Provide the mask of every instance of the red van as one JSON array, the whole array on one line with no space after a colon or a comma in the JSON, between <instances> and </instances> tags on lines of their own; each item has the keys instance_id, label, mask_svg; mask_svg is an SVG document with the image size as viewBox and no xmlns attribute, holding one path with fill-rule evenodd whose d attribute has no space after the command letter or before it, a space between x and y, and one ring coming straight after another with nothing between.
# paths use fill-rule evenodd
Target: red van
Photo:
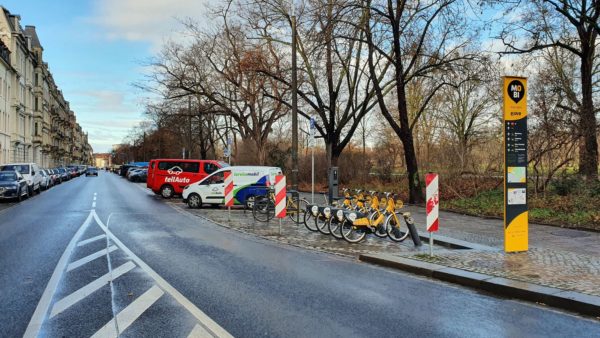
<instances>
[{"instance_id":1,"label":"red van","mask_svg":"<svg viewBox=\"0 0 600 338\"><path fill-rule=\"evenodd\" d=\"M201 180L215 171L222 168L230 165L222 161L208 160L182 159L154 159L149 162L147 180L147 187L157 194L161 194L165 198L171 198L173 195L182 193L185 186L197 182Z\"/></svg>"}]
</instances>

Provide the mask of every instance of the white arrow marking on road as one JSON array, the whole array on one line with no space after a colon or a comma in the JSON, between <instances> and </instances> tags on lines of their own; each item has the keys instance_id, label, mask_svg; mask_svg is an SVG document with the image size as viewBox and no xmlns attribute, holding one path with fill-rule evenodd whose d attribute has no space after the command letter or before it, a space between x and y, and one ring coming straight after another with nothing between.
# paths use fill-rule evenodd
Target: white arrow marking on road
<instances>
[{"instance_id":1,"label":"white arrow marking on road","mask_svg":"<svg viewBox=\"0 0 600 338\"><path fill-rule=\"evenodd\" d=\"M127 307L117 314L116 319L113 319L106 324L91 337L93 338L101 338L118 337L120 333L124 332L138 317L158 300L164 293L160 288L155 285L135 300Z\"/></svg>"},{"instance_id":2,"label":"white arrow marking on road","mask_svg":"<svg viewBox=\"0 0 600 338\"><path fill-rule=\"evenodd\" d=\"M50 318L52 318L101 288L111 281L117 278L135 268L136 266L133 262L129 261L122 265L76 291L55 303L50 314Z\"/></svg>"},{"instance_id":3,"label":"white arrow marking on road","mask_svg":"<svg viewBox=\"0 0 600 338\"><path fill-rule=\"evenodd\" d=\"M68 265L66 271L70 271L79 267L89 262L106 255L111 252L112 252L119 249L116 246L112 245L106 249L104 249L92 254L78 260Z\"/></svg>"},{"instance_id":4,"label":"white arrow marking on road","mask_svg":"<svg viewBox=\"0 0 600 338\"><path fill-rule=\"evenodd\" d=\"M106 238L106 236L105 234L101 234L103 235L96 236L82 241L78 243L77 244L78 247L80 247L93 242L99 240Z\"/></svg>"}]
</instances>

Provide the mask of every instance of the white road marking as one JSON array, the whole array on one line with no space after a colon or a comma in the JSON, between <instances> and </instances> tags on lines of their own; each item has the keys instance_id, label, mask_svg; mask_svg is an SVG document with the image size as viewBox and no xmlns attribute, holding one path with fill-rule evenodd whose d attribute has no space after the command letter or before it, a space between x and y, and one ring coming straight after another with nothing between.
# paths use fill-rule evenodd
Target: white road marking
<instances>
[{"instance_id":1,"label":"white road marking","mask_svg":"<svg viewBox=\"0 0 600 338\"><path fill-rule=\"evenodd\" d=\"M50 314L50 318L52 318L101 288L106 285L109 281L113 280L135 268L136 266L133 262L129 261L110 272L104 275L55 303Z\"/></svg>"},{"instance_id":2,"label":"white road marking","mask_svg":"<svg viewBox=\"0 0 600 338\"><path fill-rule=\"evenodd\" d=\"M158 300L164 293L158 286L155 285L135 300L123 310L117 314L117 316L106 324L91 337L93 338L102 338L117 337L131 325L138 317Z\"/></svg>"},{"instance_id":3,"label":"white road marking","mask_svg":"<svg viewBox=\"0 0 600 338\"><path fill-rule=\"evenodd\" d=\"M190 333L187 338L205 338L210 337L212 338L213 336L200 325L198 324L196 324Z\"/></svg>"},{"instance_id":4,"label":"white road marking","mask_svg":"<svg viewBox=\"0 0 600 338\"><path fill-rule=\"evenodd\" d=\"M91 211L96 222L109 237L143 270L157 283L159 287L169 294L198 320L205 328L209 330L212 335L216 337L234 337L215 322L172 286L122 243L106 226L99 218L95 211Z\"/></svg>"},{"instance_id":5,"label":"white road marking","mask_svg":"<svg viewBox=\"0 0 600 338\"><path fill-rule=\"evenodd\" d=\"M91 222L94 213L90 213L79 229L68 244L59 261L43 293L24 334L24 338L30 338L37 337L44 321L52 299L52 297L56 291L59 282L72 252L80 238Z\"/></svg>"},{"instance_id":6,"label":"white road marking","mask_svg":"<svg viewBox=\"0 0 600 338\"><path fill-rule=\"evenodd\" d=\"M106 236L105 234L101 234L103 235L96 236L82 241L78 243L77 244L78 247L80 247L93 242L99 240L106 238Z\"/></svg>"},{"instance_id":7,"label":"white road marking","mask_svg":"<svg viewBox=\"0 0 600 338\"><path fill-rule=\"evenodd\" d=\"M105 249L101 250L97 252L82 258L74 262L69 264L67 267L67 272L77 268L91 261L106 255L111 252L112 252L119 249L115 246L113 245Z\"/></svg>"},{"instance_id":8,"label":"white road marking","mask_svg":"<svg viewBox=\"0 0 600 338\"><path fill-rule=\"evenodd\" d=\"M93 198L93 201L96 201L97 197L95 195Z\"/></svg>"},{"instance_id":9,"label":"white road marking","mask_svg":"<svg viewBox=\"0 0 600 338\"><path fill-rule=\"evenodd\" d=\"M95 208L96 206L96 202L93 202L92 204L92 208Z\"/></svg>"},{"instance_id":10,"label":"white road marking","mask_svg":"<svg viewBox=\"0 0 600 338\"><path fill-rule=\"evenodd\" d=\"M98 195L97 194L97 192L94 192L94 196Z\"/></svg>"}]
</instances>

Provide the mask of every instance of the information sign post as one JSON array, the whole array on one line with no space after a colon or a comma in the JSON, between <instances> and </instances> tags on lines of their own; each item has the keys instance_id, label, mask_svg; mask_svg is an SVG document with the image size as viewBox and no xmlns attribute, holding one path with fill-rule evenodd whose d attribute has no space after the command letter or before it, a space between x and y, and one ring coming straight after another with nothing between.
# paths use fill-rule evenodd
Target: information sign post
<instances>
[{"instance_id":1,"label":"information sign post","mask_svg":"<svg viewBox=\"0 0 600 338\"><path fill-rule=\"evenodd\" d=\"M518 77L504 77L503 92L504 158L504 246L505 252L519 252L528 250L528 216L527 193L527 170L528 162L527 149L528 145L527 140L527 79Z\"/></svg>"}]
</instances>

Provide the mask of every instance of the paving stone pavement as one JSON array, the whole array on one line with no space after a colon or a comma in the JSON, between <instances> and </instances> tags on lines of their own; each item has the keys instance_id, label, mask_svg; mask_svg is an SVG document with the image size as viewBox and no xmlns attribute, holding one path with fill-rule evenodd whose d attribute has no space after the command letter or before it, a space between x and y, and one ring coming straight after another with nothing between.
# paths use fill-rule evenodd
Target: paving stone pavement
<instances>
[{"instance_id":1,"label":"paving stone pavement","mask_svg":"<svg viewBox=\"0 0 600 338\"><path fill-rule=\"evenodd\" d=\"M409 238L398 244L386 238L382 239L369 235L360 243L352 244L329 235L309 231L303 224L297 225L288 218L283 219L280 236L279 231L279 223L277 219L265 223L253 220L251 211L245 211L238 209L232 209L230 221L226 210L214 208L191 209L179 200L169 200L169 204L176 208L210 220L223 226L243 232L287 244L304 248L317 250L342 255L356 257L360 254L386 253L391 254L413 254L427 252L429 248L424 246L417 248ZM451 252L442 246L436 246L436 250L440 252Z\"/></svg>"},{"instance_id":2,"label":"paving stone pavement","mask_svg":"<svg viewBox=\"0 0 600 338\"><path fill-rule=\"evenodd\" d=\"M507 254L503 252L503 220L481 218L449 212L440 212L440 235L499 248L497 252L481 252L473 250L455 250L451 252L437 252L432 259L427 255L416 254L413 258L455 268L567 290L579 292L600 297L600 233L535 224L529 225L529 252ZM418 226L419 231L425 231L425 209L417 206L405 206L406 210L411 212Z\"/></svg>"}]
</instances>

